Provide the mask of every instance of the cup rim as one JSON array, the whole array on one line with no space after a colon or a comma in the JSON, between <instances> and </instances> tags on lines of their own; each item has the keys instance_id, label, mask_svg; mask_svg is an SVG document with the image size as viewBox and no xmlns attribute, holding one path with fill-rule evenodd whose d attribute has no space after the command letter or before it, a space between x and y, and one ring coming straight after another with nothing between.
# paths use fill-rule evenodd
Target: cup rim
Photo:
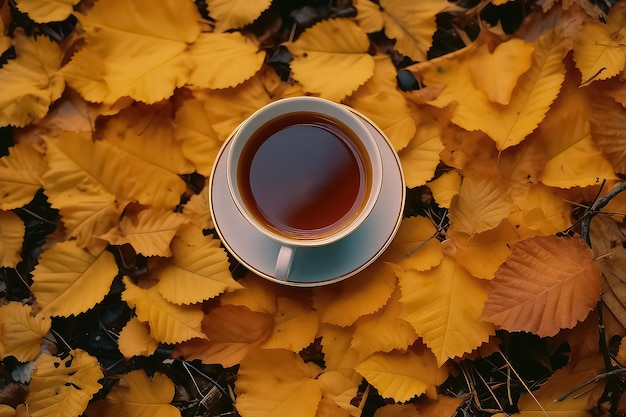
<instances>
[{"instance_id":1,"label":"cup rim","mask_svg":"<svg viewBox=\"0 0 626 417\"><path fill-rule=\"evenodd\" d=\"M383 170L379 147L371 132L347 106L317 97L305 96L285 98L272 102L257 110L239 125L232 136L230 147L226 156L226 169L227 183L230 196L241 215L256 229L270 238L286 246L299 247L313 247L331 244L344 238L359 228L371 213L379 196L382 185L382 178ZM352 130L361 141L367 151L371 164L371 186L368 198L364 206L356 217L345 226L332 234L314 238L300 239L280 234L266 226L252 215L245 206L236 183L236 176L238 160L246 141L237 138L245 138L265 123L280 115L306 111L326 114L342 123Z\"/></svg>"}]
</instances>

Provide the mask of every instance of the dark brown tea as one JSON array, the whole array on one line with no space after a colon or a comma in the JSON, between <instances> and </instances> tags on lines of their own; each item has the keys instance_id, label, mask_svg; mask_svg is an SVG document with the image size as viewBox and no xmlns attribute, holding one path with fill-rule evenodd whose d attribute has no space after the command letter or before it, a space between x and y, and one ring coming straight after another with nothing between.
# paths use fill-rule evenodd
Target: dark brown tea
<instances>
[{"instance_id":1,"label":"dark brown tea","mask_svg":"<svg viewBox=\"0 0 626 417\"><path fill-rule=\"evenodd\" d=\"M282 235L304 239L312 239L322 237L337 231L348 225L359 213L367 200L371 181L370 162L359 139L341 122L322 114L306 112L295 112L277 118L267 123L257 130L243 148L238 167L238 182L244 202L251 213L260 221Z\"/></svg>"}]
</instances>

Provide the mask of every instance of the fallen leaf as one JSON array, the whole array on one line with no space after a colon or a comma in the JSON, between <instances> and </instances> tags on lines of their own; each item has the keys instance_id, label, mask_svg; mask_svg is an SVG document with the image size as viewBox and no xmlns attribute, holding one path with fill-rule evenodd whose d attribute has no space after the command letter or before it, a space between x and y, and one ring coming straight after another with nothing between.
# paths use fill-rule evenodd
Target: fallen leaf
<instances>
[{"instance_id":1,"label":"fallen leaf","mask_svg":"<svg viewBox=\"0 0 626 417\"><path fill-rule=\"evenodd\" d=\"M417 125L417 130L415 135L408 144L408 145L399 152L400 159L407 186L411 188L423 185L433 177L436 168L440 161L440 154L444 149L439 128L436 124L430 123L422 123Z\"/></svg>"},{"instance_id":2,"label":"fallen leaf","mask_svg":"<svg viewBox=\"0 0 626 417\"><path fill-rule=\"evenodd\" d=\"M18 58L10 60L0 68L0 89L3 93L0 99L0 127L9 125L20 127L41 119L45 116L51 104L60 97L65 87L63 80L59 72L62 56L61 48L57 44L45 36L40 36L36 39L28 37L21 28L17 28L13 36L15 51Z\"/></svg>"},{"instance_id":3,"label":"fallen leaf","mask_svg":"<svg viewBox=\"0 0 626 417\"><path fill-rule=\"evenodd\" d=\"M368 33L378 32L383 29L384 24L383 19L382 12L377 4L369 0L354 0L353 5L357 11L356 19L360 27Z\"/></svg>"},{"instance_id":4,"label":"fallen leaf","mask_svg":"<svg viewBox=\"0 0 626 417\"><path fill-rule=\"evenodd\" d=\"M29 387L29 392L26 398L27 412L28 416L37 417L46 417L52 415L60 415L70 417L77 417L83 413L93 395L103 386L97 381L104 377L97 360L81 349L73 349L63 358L55 357L45 353L40 356L36 364Z\"/></svg>"},{"instance_id":5,"label":"fallen leaf","mask_svg":"<svg viewBox=\"0 0 626 417\"><path fill-rule=\"evenodd\" d=\"M374 74L374 59L367 53L369 48L369 40L366 33L353 21L346 19L330 19L318 23L312 27L304 31L296 41L286 45L294 59L290 64L293 76L302 86L306 92L318 94L323 98L338 102L354 91Z\"/></svg>"},{"instance_id":6,"label":"fallen leaf","mask_svg":"<svg viewBox=\"0 0 626 417\"><path fill-rule=\"evenodd\" d=\"M358 390L363 378L362 376L352 370L333 370L323 372L317 379L319 383L322 394L322 399L318 407L316 417L329 416L327 417L353 416L357 417L361 415L361 410L352 404L353 399L357 396ZM328 411L325 413L320 411L320 407L326 407Z\"/></svg>"},{"instance_id":7,"label":"fallen leaf","mask_svg":"<svg viewBox=\"0 0 626 417\"><path fill-rule=\"evenodd\" d=\"M180 417L180 411L174 406L170 404L175 394L175 386L169 378L160 372L155 372L150 379L143 370L136 370L120 376L118 383L113 386L105 398L91 405L88 410L96 410L99 417L116 417L120 416L135 417L149 417L157 415L161 417Z\"/></svg>"},{"instance_id":8,"label":"fallen leaf","mask_svg":"<svg viewBox=\"0 0 626 417\"><path fill-rule=\"evenodd\" d=\"M617 103L610 97L606 95L597 93L589 95L590 111L590 119L591 136L594 143L599 147L603 154L610 163L616 172L622 174L626 174L626 148L622 139L626 129L626 113L621 105Z\"/></svg>"},{"instance_id":9,"label":"fallen leaf","mask_svg":"<svg viewBox=\"0 0 626 417\"><path fill-rule=\"evenodd\" d=\"M210 229L214 227L214 224L211 215L209 203L209 196L208 192L209 188L207 183L199 194L194 194L184 206L182 214L193 224L203 229Z\"/></svg>"},{"instance_id":10,"label":"fallen leaf","mask_svg":"<svg viewBox=\"0 0 626 417\"><path fill-rule=\"evenodd\" d=\"M233 87L249 79L260 70L265 58L265 52L260 49L256 42L238 32L231 33L202 33L194 43L189 52L190 62L193 68L189 77L188 83L193 86L201 88L218 89ZM247 3L245 7L240 6L240 10L250 11L251 3ZM225 67L238 70L223 71Z\"/></svg>"},{"instance_id":11,"label":"fallen leaf","mask_svg":"<svg viewBox=\"0 0 626 417\"><path fill-rule=\"evenodd\" d=\"M428 218L419 216L403 219L396 235L387 249L382 256L382 260L402 265L404 268L424 271L436 266L440 263L443 258L443 254L441 244L436 237L438 230Z\"/></svg>"},{"instance_id":12,"label":"fallen leaf","mask_svg":"<svg viewBox=\"0 0 626 417\"><path fill-rule=\"evenodd\" d=\"M127 360L135 356L148 356L153 354L156 350L158 348L159 342L151 336L149 326L145 323L140 321L137 317L132 317L126 324L119 333L118 343L118 347L120 351Z\"/></svg>"},{"instance_id":13,"label":"fallen leaf","mask_svg":"<svg viewBox=\"0 0 626 417\"><path fill-rule=\"evenodd\" d=\"M452 198L459 193L459 191L462 179L458 171L449 171L444 173L434 180L428 182L427 185L439 207L450 208L451 204Z\"/></svg>"},{"instance_id":14,"label":"fallen leaf","mask_svg":"<svg viewBox=\"0 0 626 417\"><path fill-rule=\"evenodd\" d=\"M118 272L118 268L113 255L104 249L95 255L79 247L72 241L65 241L56 244L51 248L42 254L38 264L33 271L33 281L32 290L35 296L37 306L42 309L42 313L51 316L66 316L77 315L90 309L103 299L108 292L112 283Z\"/></svg>"},{"instance_id":15,"label":"fallen leaf","mask_svg":"<svg viewBox=\"0 0 626 417\"><path fill-rule=\"evenodd\" d=\"M541 184L535 184L530 186L522 207L512 212L509 219L514 226L522 225L526 228L539 232L545 235L550 235L565 230L572 225L572 221L570 217L571 205L558 195L554 189Z\"/></svg>"},{"instance_id":16,"label":"fallen leaf","mask_svg":"<svg viewBox=\"0 0 626 417\"><path fill-rule=\"evenodd\" d=\"M493 325L481 319L480 315L488 295L484 283L472 276L452 258L446 256L438 266L428 271L421 271L397 269L401 294L400 302L405 306L400 317L411 324L426 344L434 353L438 364L442 365L448 358L458 357L476 348L494 334Z\"/></svg>"},{"instance_id":17,"label":"fallen leaf","mask_svg":"<svg viewBox=\"0 0 626 417\"><path fill-rule=\"evenodd\" d=\"M250 24L260 16L262 12L270 7L271 0L240 1L220 0L209 0L206 2L210 16L215 20L215 32L224 32L231 29L238 29Z\"/></svg>"},{"instance_id":18,"label":"fallen leaf","mask_svg":"<svg viewBox=\"0 0 626 417\"><path fill-rule=\"evenodd\" d=\"M18 144L8 149L8 154L0 159L0 195L2 195L0 202L0 210L9 210L23 206L33 199L36 192L42 187L42 175L45 170L45 160L42 154L33 147L27 144Z\"/></svg>"},{"instance_id":19,"label":"fallen leaf","mask_svg":"<svg viewBox=\"0 0 626 417\"><path fill-rule=\"evenodd\" d=\"M201 338L205 340L206 336L201 330L202 312L197 306L184 306L173 304L164 299L154 287L143 289L132 283L128 277L124 277L125 289L122 293L122 299L135 309L138 319L149 324L151 337L161 342L168 343L179 343L192 338Z\"/></svg>"},{"instance_id":20,"label":"fallen leaf","mask_svg":"<svg viewBox=\"0 0 626 417\"><path fill-rule=\"evenodd\" d=\"M333 286L317 287L313 289L313 306L318 312L321 322L343 326L350 326L360 316L374 312L383 306L391 295L396 284L396 278L391 268L382 262L377 262L349 279L340 282Z\"/></svg>"},{"instance_id":21,"label":"fallen leaf","mask_svg":"<svg viewBox=\"0 0 626 417\"><path fill-rule=\"evenodd\" d=\"M57 22L63 21L69 17L73 12L73 7L81 0L16 0L16 7L23 13L28 14L29 18L38 23Z\"/></svg>"},{"instance_id":22,"label":"fallen leaf","mask_svg":"<svg viewBox=\"0 0 626 417\"><path fill-rule=\"evenodd\" d=\"M274 321L271 336L260 346L267 349L276 348L283 348L298 352L313 342L317 333L319 325L319 320L317 312L313 310L308 300L303 301L290 297L278 297L276 300L277 310L274 317Z\"/></svg>"},{"instance_id":23,"label":"fallen leaf","mask_svg":"<svg viewBox=\"0 0 626 417\"><path fill-rule=\"evenodd\" d=\"M253 311L264 312L274 315L277 308L276 301L278 286L274 283L258 276L252 273L248 273L244 278L237 282L243 286L231 292L220 294L220 302L224 305L230 304L246 306Z\"/></svg>"},{"instance_id":24,"label":"fallen leaf","mask_svg":"<svg viewBox=\"0 0 626 417\"><path fill-rule=\"evenodd\" d=\"M10 302L7 304L0 306L0 353L3 359L9 356L14 356L19 362L26 362L34 360L39 356L42 340L51 328L51 318L41 314L33 315L32 306L16 302Z\"/></svg>"},{"instance_id":25,"label":"fallen leaf","mask_svg":"<svg viewBox=\"0 0 626 417\"><path fill-rule=\"evenodd\" d=\"M353 369L362 359L358 351L352 347L353 331L353 327L345 328L330 324L320 323L318 334L321 338L322 350L326 367L326 372L334 370L340 370Z\"/></svg>"},{"instance_id":26,"label":"fallen leaf","mask_svg":"<svg viewBox=\"0 0 626 417\"><path fill-rule=\"evenodd\" d=\"M179 229L171 244L173 256L171 262L157 272L158 281L154 288L167 300L176 304L190 304L207 300L227 291L232 291L242 287L232 277L226 252L221 246L220 240L203 234L202 230L196 226L188 225Z\"/></svg>"},{"instance_id":27,"label":"fallen leaf","mask_svg":"<svg viewBox=\"0 0 626 417\"><path fill-rule=\"evenodd\" d=\"M492 282L493 288L490 292L484 307L482 318L510 331L528 331L545 337L555 335L560 329L573 327L578 321L582 321L595 306L600 296L602 281L598 264L594 261L593 253L581 239L546 236L540 236L521 241L513 245L511 254L496 272Z\"/></svg>"},{"instance_id":28,"label":"fallen leaf","mask_svg":"<svg viewBox=\"0 0 626 417\"><path fill-rule=\"evenodd\" d=\"M297 354L285 349L279 349L263 350L259 349L252 352L241 362L235 387L236 398L235 407L242 417L276 417L296 414L302 417L314 417L319 402L322 396L321 390L317 381L311 378L310 370Z\"/></svg>"},{"instance_id":29,"label":"fallen leaf","mask_svg":"<svg viewBox=\"0 0 626 417\"><path fill-rule=\"evenodd\" d=\"M22 220L14 212L8 211L0 211L0 267L15 268L21 258L22 245L24 240L25 226Z\"/></svg>"},{"instance_id":30,"label":"fallen leaf","mask_svg":"<svg viewBox=\"0 0 626 417\"><path fill-rule=\"evenodd\" d=\"M435 357L429 349L423 349L419 354L410 350L406 352L393 351L386 353L375 353L357 365L355 369L371 383L383 397L392 398L397 402L404 402L425 393L429 398L437 398L436 387L444 382L448 376L448 372L444 368L440 368Z\"/></svg>"}]
</instances>

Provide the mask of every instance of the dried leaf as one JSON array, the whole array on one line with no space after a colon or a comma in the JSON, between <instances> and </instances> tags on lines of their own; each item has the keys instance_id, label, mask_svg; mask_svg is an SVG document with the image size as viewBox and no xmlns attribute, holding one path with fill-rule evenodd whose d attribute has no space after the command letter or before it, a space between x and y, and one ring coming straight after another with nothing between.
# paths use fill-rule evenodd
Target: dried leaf
<instances>
[{"instance_id":1,"label":"dried leaf","mask_svg":"<svg viewBox=\"0 0 626 417\"><path fill-rule=\"evenodd\" d=\"M591 94L589 100L591 109L590 120L591 134L593 141L600 149L606 158L612 165L616 173L626 174L626 147L624 144L623 138L626 131L626 113L621 105L615 102L611 97L601 94Z\"/></svg>"},{"instance_id":2,"label":"dried leaf","mask_svg":"<svg viewBox=\"0 0 626 417\"><path fill-rule=\"evenodd\" d=\"M313 310L307 301L303 302L297 299L290 297L278 297L276 300L277 310L274 319L273 329L271 334L261 347L268 349L273 348L283 348L298 352L313 342L317 333L319 325L319 320L317 312Z\"/></svg>"},{"instance_id":3,"label":"dried leaf","mask_svg":"<svg viewBox=\"0 0 626 417\"><path fill-rule=\"evenodd\" d=\"M39 263L34 269L32 290L35 296L37 305L42 309L42 313L52 316L64 316L77 315L90 309L103 299L108 292L112 283L118 272L118 268L114 257L110 252L103 250L94 255L79 247L72 241L59 242L42 254Z\"/></svg>"},{"instance_id":4,"label":"dried leaf","mask_svg":"<svg viewBox=\"0 0 626 417\"><path fill-rule=\"evenodd\" d=\"M359 352L360 357L366 357L376 352L389 352L393 350L406 350L418 337L412 326L406 321L399 318L401 314L403 307L399 300L401 295L398 287L396 289L385 306L380 310L372 314L361 316L356 322L351 346Z\"/></svg>"},{"instance_id":5,"label":"dried leaf","mask_svg":"<svg viewBox=\"0 0 626 417\"><path fill-rule=\"evenodd\" d=\"M276 293L279 287L274 283L258 276L252 273L248 273L244 278L238 281L242 288L220 295L220 302L224 305L229 304L247 306L251 311L265 312L274 315L277 309L276 302Z\"/></svg>"},{"instance_id":6,"label":"dried leaf","mask_svg":"<svg viewBox=\"0 0 626 417\"><path fill-rule=\"evenodd\" d=\"M209 236L204 236L202 230L196 226L188 225L180 229L171 244L173 256L171 262L163 267L158 273L159 282L155 285L155 289L167 300L176 304L190 304L207 300L227 291L232 291L242 287L232 277L229 268L228 258L225 251L220 245L220 240Z\"/></svg>"},{"instance_id":7,"label":"dried leaf","mask_svg":"<svg viewBox=\"0 0 626 417\"><path fill-rule=\"evenodd\" d=\"M51 319L41 314L33 315L31 306L16 302L10 302L0 307L0 353L2 357L13 356L20 362L26 362L34 360L39 356L42 339L48 332L51 327Z\"/></svg>"},{"instance_id":8,"label":"dried leaf","mask_svg":"<svg viewBox=\"0 0 626 417\"><path fill-rule=\"evenodd\" d=\"M440 242L436 239L437 229L430 220L424 217L417 216L403 219L397 233L389 247L382 256L382 260L402 265L405 269L427 270L438 265L443 258L442 248Z\"/></svg>"},{"instance_id":9,"label":"dried leaf","mask_svg":"<svg viewBox=\"0 0 626 417\"><path fill-rule=\"evenodd\" d=\"M449 214L450 222L450 230L465 233L471 236L497 227L503 219L507 217L514 208L514 204L509 192L508 183L500 177L494 176L468 175L463 179L458 196L453 197Z\"/></svg>"},{"instance_id":10,"label":"dried leaf","mask_svg":"<svg viewBox=\"0 0 626 417\"><path fill-rule=\"evenodd\" d=\"M406 184L409 188L412 188L423 185L433 177L436 168L440 161L440 153L444 150L439 127L431 123L422 123L417 126L417 131L415 135L404 149L399 152L400 159L405 178Z\"/></svg>"},{"instance_id":11,"label":"dried leaf","mask_svg":"<svg viewBox=\"0 0 626 417\"><path fill-rule=\"evenodd\" d=\"M356 370L367 379L370 384L374 386L383 397L392 398L398 402L405 402L418 395L425 394L430 398L437 398L436 387L444 382L449 374L445 369L438 366L437 361L431 351L427 349L423 349L418 353L412 351L402 352L394 351L387 353L375 353L356 366Z\"/></svg>"},{"instance_id":12,"label":"dried leaf","mask_svg":"<svg viewBox=\"0 0 626 417\"><path fill-rule=\"evenodd\" d=\"M171 0L160 1L158 8L149 3L129 3L123 0L103 0L98 2L85 14L76 14L86 33L86 45L76 53L62 71L64 77L68 84L79 92L89 101L111 103L125 96L148 103L153 103L170 97L176 88L182 87L188 80L189 70L184 53L188 45L196 40L200 34L199 15L194 3Z\"/></svg>"},{"instance_id":13,"label":"dried leaf","mask_svg":"<svg viewBox=\"0 0 626 417\"><path fill-rule=\"evenodd\" d=\"M26 404L28 408L28 415L32 417L47 417L52 415L66 417L77 417L82 414L91 398L102 387L98 380L104 377L97 360L81 349L74 349L64 358L55 357L44 353L39 358L29 386L29 392L26 398Z\"/></svg>"},{"instance_id":14,"label":"dried leaf","mask_svg":"<svg viewBox=\"0 0 626 417\"><path fill-rule=\"evenodd\" d=\"M0 210L9 210L20 207L31 201L37 191L41 188L42 182L41 177L45 169L45 161L42 154L33 147L27 144L17 144L9 149L9 154L0 158L0 194L2 198L0 201Z\"/></svg>"},{"instance_id":15,"label":"dried leaf","mask_svg":"<svg viewBox=\"0 0 626 417\"><path fill-rule=\"evenodd\" d=\"M183 215L193 224L203 229L210 229L214 227L214 224L211 215L209 203L209 196L208 192L209 188L206 184L205 186L199 194L192 195L188 202L183 206Z\"/></svg>"},{"instance_id":16,"label":"dried leaf","mask_svg":"<svg viewBox=\"0 0 626 417\"><path fill-rule=\"evenodd\" d=\"M322 393L322 400L318 406L316 417L329 416L327 417L356 416L361 416L361 410L353 405L352 400L356 397L360 385L363 379L361 375L351 370L333 370L331 371L326 371L317 377ZM328 413L320 412L322 407L326 408Z\"/></svg>"},{"instance_id":17,"label":"dried leaf","mask_svg":"<svg viewBox=\"0 0 626 417\"><path fill-rule=\"evenodd\" d=\"M29 18L38 23L56 22L66 20L73 12L73 7L81 0L16 0L16 7L22 12L28 14Z\"/></svg>"},{"instance_id":18,"label":"dried leaf","mask_svg":"<svg viewBox=\"0 0 626 417\"><path fill-rule=\"evenodd\" d=\"M262 12L270 6L271 0L240 1L224 0L207 0L207 4L210 16L215 20L215 32L224 32L230 29L238 29L250 24L260 16Z\"/></svg>"},{"instance_id":19,"label":"dried leaf","mask_svg":"<svg viewBox=\"0 0 626 417\"><path fill-rule=\"evenodd\" d=\"M60 47L47 37L41 36L36 39L28 37L20 27L14 33L14 45L17 57L0 67L0 89L2 93L0 100L0 127L9 125L21 127L43 118L46 114L50 105L61 96L65 86L63 80L58 71L61 65L62 53Z\"/></svg>"},{"instance_id":20,"label":"dried leaf","mask_svg":"<svg viewBox=\"0 0 626 417\"><path fill-rule=\"evenodd\" d=\"M434 199L439 207L450 208L453 197L459 193L459 191L462 179L458 171L447 171L438 178L427 183L428 188L432 193Z\"/></svg>"},{"instance_id":21,"label":"dried leaf","mask_svg":"<svg viewBox=\"0 0 626 417\"><path fill-rule=\"evenodd\" d=\"M547 187L542 184L535 184L530 187L522 206L510 215L509 219L513 225L522 225L526 228L540 232L546 235L550 235L564 230L571 226L572 222L569 214L571 210L570 205L562 197L558 196L554 189Z\"/></svg>"},{"instance_id":22,"label":"dried leaf","mask_svg":"<svg viewBox=\"0 0 626 417\"><path fill-rule=\"evenodd\" d=\"M482 317L510 331L527 331L543 336L554 336L560 329L573 327L578 321L582 321L595 306L600 296L602 281L598 265L593 258L593 253L580 238L564 238L553 236L541 236L524 240L513 245L511 254L498 270L492 282L493 288L489 293Z\"/></svg>"},{"instance_id":23,"label":"dried leaf","mask_svg":"<svg viewBox=\"0 0 626 417\"><path fill-rule=\"evenodd\" d=\"M360 27L368 33L378 32L383 29L383 25L384 25L382 12L377 4L369 0L354 0L353 5L357 11L356 19Z\"/></svg>"},{"instance_id":24,"label":"dried leaf","mask_svg":"<svg viewBox=\"0 0 626 417\"><path fill-rule=\"evenodd\" d=\"M134 417L150 417L154 416L165 417L180 417L180 411L169 403L174 399L175 387L171 380L165 375L157 371L150 379L143 370L135 370L120 377L118 384L112 387L106 398L91 405L88 410L97 410L98 417L117 417L121 416Z\"/></svg>"},{"instance_id":25,"label":"dried leaf","mask_svg":"<svg viewBox=\"0 0 626 417\"><path fill-rule=\"evenodd\" d=\"M407 2L400 0L381 0L380 5L383 11L384 28L385 33L388 37L396 40L395 48L401 53L408 56L415 61L422 61L426 60L427 53L432 44L432 39L436 29L436 25L435 16L447 6L447 2L440 0L428 0L416 2Z\"/></svg>"},{"instance_id":26,"label":"dried leaf","mask_svg":"<svg viewBox=\"0 0 626 417\"><path fill-rule=\"evenodd\" d=\"M172 355L175 357L182 356L189 360L199 359L208 364L218 363L225 367L234 366L242 361L254 347L261 345L272 333L273 317L266 313L255 312L243 306L226 305L211 309L202 321L202 330L209 340L192 339L177 346Z\"/></svg>"},{"instance_id":27,"label":"dried leaf","mask_svg":"<svg viewBox=\"0 0 626 417\"><path fill-rule=\"evenodd\" d=\"M302 84L303 89L307 92L319 94L323 98L338 102L354 91L374 74L374 59L367 53L369 48L369 40L366 33L353 21L346 19L330 19L318 23L304 32L297 41L287 45L294 58L290 65L295 79Z\"/></svg>"},{"instance_id":28,"label":"dried leaf","mask_svg":"<svg viewBox=\"0 0 626 417\"><path fill-rule=\"evenodd\" d=\"M383 262L377 262L356 275L333 286L313 288L313 304L318 313L322 322L344 326L350 326L360 316L374 312L383 306L389 298L396 284L396 279L392 269Z\"/></svg>"},{"instance_id":29,"label":"dried leaf","mask_svg":"<svg viewBox=\"0 0 626 417\"><path fill-rule=\"evenodd\" d=\"M140 321L137 317L132 317L122 329L119 334L118 343L118 348L125 358L129 359L134 356L148 356L153 354L156 350L158 348L159 342L151 336L149 326L145 323Z\"/></svg>"},{"instance_id":30,"label":"dried leaf","mask_svg":"<svg viewBox=\"0 0 626 417\"><path fill-rule=\"evenodd\" d=\"M0 211L0 267L4 267L15 268L18 263L21 259L22 244L24 239L25 226L21 219L14 212L6 211Z\"/></svg>"},{"instance_id":31,"label":"dried leaf","mask_svg":"<svg viewBox=\"0 0 626 417\"><path fill-rule=\"evenodd\" d=\"M259 71L265 59L265 53L261 51L255 42L238 32L232 33L204 33L199 36L189 51L192 68L188 83L199 88L221 89L235 86L251 78L255 73ZM240 5L240 10L250 11L250 2L244 7ZM225 72L223 68L230 68L231 70ZM229 2L232 6L237 3Z\"/></svg>"},{"instance_id":32,"label":"dried leaf","mask_svg":"<svg viewBox=\"0 0 626 417\"><path fill-rule=\"evenodd\" d=\"M317 381L311 377L309 368L296 353L283 349L272 349L270 350L256 350L250 353L241 363L235 388L237 396L235 404L238 412L244 417L276 417L297 414L302 417L314 417L317 407L322 395L320 387Z\"/></svg>"},{"instance_id":33,"label":"dried leaf","mask_svg":"<svg viewBox=\"0 0 626 417\"><path fill-rule=\"evenodd\" d=\"M400 317L410 323L435 355L440 366L449 358L457 357L474 349L495 333L492 325L480 319L480 313L487 297L487 290L481 281L473 277L453 259L445 256L440 265L428 271L420 272L413 270L404 271L398 268L397 272L402 296L400 301L405 307Z\"/></svg>"},{"instance_id":34,"label":"dried leaf","mask_svg":"<svg viewBox=\"0 0 626 417\"><path fill-rule=\"evenodd\" d=\"M122 299L135 309L138 319L149 324L151 337L161 342L168 343L177 343L194 338L207 338L201 331L202 311L196 306L182 306L173 304L164 299L154 287L143 289L132 283L128 277L124 277L125 290L122 294Z\"/></svg>"}]
</instances>

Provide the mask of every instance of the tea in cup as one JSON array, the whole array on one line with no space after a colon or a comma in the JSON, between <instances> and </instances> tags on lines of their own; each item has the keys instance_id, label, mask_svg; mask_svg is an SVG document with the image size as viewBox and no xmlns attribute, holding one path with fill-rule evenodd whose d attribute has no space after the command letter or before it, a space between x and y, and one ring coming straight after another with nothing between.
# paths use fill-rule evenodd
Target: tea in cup
<instances>
[{"instance_id":1,"label":"tea in cup","mask_svg":"<svg viewBox=\"0 0 626 417\"><path fill-rule=\"evenodd\" d=\"M246 221L262 234L280 243L274 275L277 279L287 281L296 248L329 245L343 239L359 228L368 217L377 201L382 183L382 161L376 140L360 118L344 106L324 99L312 97L294 97L276 101L257 111L241 124L231 139L226 162L226 174L229 191L235 205Z\"/></svg>"}]
</instances>

